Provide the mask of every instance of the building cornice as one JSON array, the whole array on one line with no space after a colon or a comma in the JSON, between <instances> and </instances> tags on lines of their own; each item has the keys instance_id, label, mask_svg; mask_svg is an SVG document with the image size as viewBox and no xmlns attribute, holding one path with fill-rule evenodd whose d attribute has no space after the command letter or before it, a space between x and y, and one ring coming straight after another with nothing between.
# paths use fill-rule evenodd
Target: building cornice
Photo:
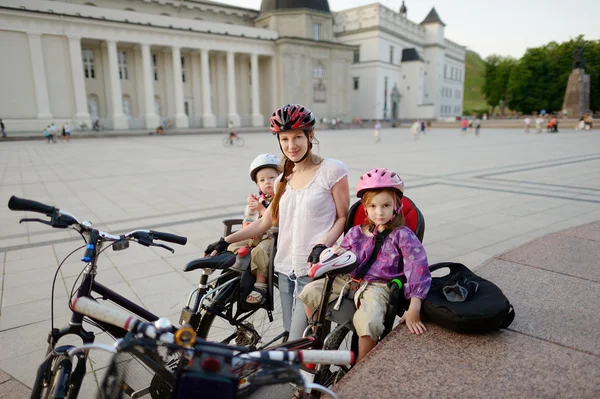
<instances>
[{"instance_id":1,"label":"building cornice","mask_svg":"<svg viewBox=\"0 0 600 399\"><path fill-rule=\"evenodd\" d=\"M327 13L311 9L305 8L300 8L296 9L291 9L275 10L263 13L261 13L256 19L257 23L265 19L273 16L290 15L295 15L306 14L326 18L333 19L333 13Z\"/></svg>"},{"instance_id":2,"label":"building cornice","mask_svg":"<svg viewBox=\"0 0 600 399\"><path fill-rule=\"evenodd\" d=\"M462 59L455 57L452 55L446 52L445 55L445 57L449 58L456 61L464 64L465 63L465 59Z\"/></svg>"},{"instance_id":3,"label":"building cornice","mask_svg":"<svg viewBox=\"0 0 600 399\"><path fill-rule=\"evenodd\" d=\"M363 33L376 31L380 31L401 39L407 42L416 46L423 47L428 47L406 36L401 34L396 31L393 31L384 27L378 26L373 26L371 27L363 28L350 31L338 32L335 33L335 36L338 37L351 35Z\"/></svg>"},{"instance_id":4,"label":"building cornice","mask_svg":"<svg viewBox=\"0 0 600 399\"><path fill-rule=\"evenodd\" d=\"M301 45L309 44L320 47L332 48L337 49L349 51L359 50L359 45L349 45L336 42L327 41L321 40L314 40L305 38L297 37L281 37L274 42L277 44L303 44Z\"/></svg>"}]
</instances>

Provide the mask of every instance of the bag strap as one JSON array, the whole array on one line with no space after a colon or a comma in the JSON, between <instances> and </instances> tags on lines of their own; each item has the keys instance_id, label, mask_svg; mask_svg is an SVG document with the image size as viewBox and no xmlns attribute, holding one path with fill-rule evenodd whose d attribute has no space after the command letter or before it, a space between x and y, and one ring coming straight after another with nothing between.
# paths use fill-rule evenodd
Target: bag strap
<instances>
[{"instance_id":1,"label":"bag strap","mask_svg":"<svg viewBox=\"0 0 600 399\"><path fill-rule=\"evenodd\" d=\"M474 273L468 268L464 265L460 263L450 262L440 262L442 263L437 263L429 266L430 273L431 272L433 272L437 270L445 268L449 268L451 273L452 274L458 272L464 272L462 271L472 274Z\"/></svg>"},{"instance_id":2,"label":"bag strap","mask_svg":"<svg viewBox=\"0 0 600 399\"><path fill-rule=\"evenodd\" d=\"M354 275L354 278L359 280L363 278L376 260L383 244L388 235L393 231L389 229L387 229L382 232L378 232L374 237L375 242L375 246L371 255L367 262L362 266L358 270Z\"/></svg>"}]
</instances>

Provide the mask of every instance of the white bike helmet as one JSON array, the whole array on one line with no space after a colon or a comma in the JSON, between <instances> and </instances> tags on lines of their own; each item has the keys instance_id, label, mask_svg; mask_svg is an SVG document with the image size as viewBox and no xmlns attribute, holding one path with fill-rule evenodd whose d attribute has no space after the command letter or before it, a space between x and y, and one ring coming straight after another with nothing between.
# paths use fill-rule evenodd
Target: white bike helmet
<instances>
[{"instance_id":1,"label":"white bike helmet","mask_svg":"<svg viewBox=\"0 0 600 399\"><path fill-rule=\"evenodd\" d=\"M357 259L355 254L351 251L347 251L340 255L335 254L333 248L325 248L320 255L320 261L312 266L309 271L308 276L316 279L321 277L328 272L334 271L338 274L346 274L354 270L357 265Z\"/></svg>"},{"instance_id":2,"label":"white bike helmet","mask_svg":"<svg viewBox=\"0 0 600 399\"><path fill-rule=\"evenodd\" d=\"M269 167L273 168L277 170L281 161L276 155L265 153L267 154L262 154L256 157L252 162L249 169L250 176L253 181L256 182L256 175L258 171L264 168Z\"/></svg>"}]
</instances>

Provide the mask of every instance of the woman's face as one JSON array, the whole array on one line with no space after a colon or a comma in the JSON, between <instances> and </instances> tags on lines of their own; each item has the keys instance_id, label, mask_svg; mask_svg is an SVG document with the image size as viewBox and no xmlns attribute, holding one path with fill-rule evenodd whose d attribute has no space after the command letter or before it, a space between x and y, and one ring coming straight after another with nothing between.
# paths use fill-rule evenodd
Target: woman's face
<instances>
[{"instance_id":1,"label":"woman's face","mask_svg":"<svg viewBox=\"0 0 600 399\"><path fill-rule=\"evenodd\" d=\"M293 162L297 162L302 159L308 150L309 144L309 140L303 130L294 130L296 131L291 131L279 133L279 140L281 148L285 156ZM315 134L311 132L309 136L311 140L314 135Z\"/></svg>"}]
</instances>

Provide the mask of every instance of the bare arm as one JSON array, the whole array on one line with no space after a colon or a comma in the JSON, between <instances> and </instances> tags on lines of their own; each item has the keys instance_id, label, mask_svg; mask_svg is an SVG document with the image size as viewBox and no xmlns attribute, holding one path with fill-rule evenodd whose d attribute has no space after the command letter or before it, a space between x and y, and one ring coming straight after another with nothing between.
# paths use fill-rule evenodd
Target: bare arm
<instances>
[{"instance_id":1,"label":"bare arm","mask_svg":"<svg viewBox=\"0 0 600 399\"><path fill-rule=\"evenodd\" d=\"M350 201L349 194L349 185L347 176L345 176L332 187L332 193L336 208L336 219L332 228L328 231L326 235L319 240L319 243L329 247L333 245L343 233Z\"/></svg>"},{"instance_id":2,"label":"bare arm","mask_svg":"<svg viewBox=\"0 0 600 399\"><path fill-rule=\"evenodd\" d=\"M229 244L235 243L243 240L248 239L259 236L263 234L272 227L271 212L271 208L267 208L262 217L240 230L225 237L225 241Z\"/></svg>"}]
</instances>

